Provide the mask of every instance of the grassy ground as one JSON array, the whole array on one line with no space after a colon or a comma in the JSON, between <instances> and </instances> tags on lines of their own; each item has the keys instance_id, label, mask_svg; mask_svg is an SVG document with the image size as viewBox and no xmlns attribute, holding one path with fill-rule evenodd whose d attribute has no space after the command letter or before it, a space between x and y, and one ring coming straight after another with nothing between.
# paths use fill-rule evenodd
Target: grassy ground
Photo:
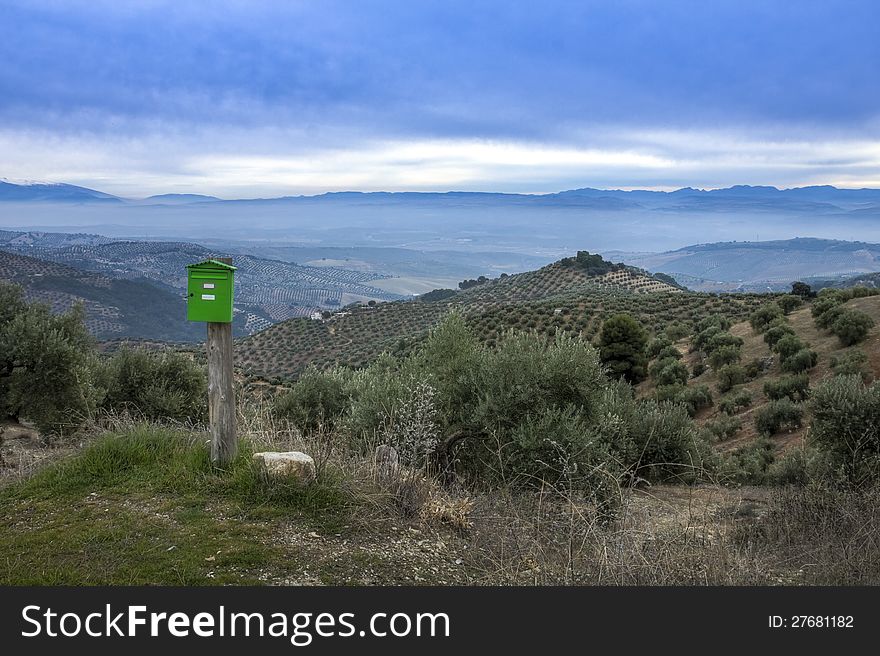
<instances>
[{"instance_id":1,"label":"grassy ground","mask_svg":"<svg viewBox=\"0 0 880 656\"><path fill-rule=\"evenodd\" d=\"M30 475L0 485L0 585L166 585L273 584L277 585L548 584L746 585L759 584L878 584L880 578L880 497L877 492L845 494L806 489L730 488L716 485L652 487L624 492L619 514L611 523L598 522L591 506L573 497L506 490L458 492L456 497L431 497L431 487L382 492L376 489L363 465L335 457L325 462L318 481L307 489L265 485L250 464L251 442L242 441L240 457L225 472L211 468L203 435L146 424L102 435L74 454L64 455ZM448 522L449 508L466 508L466 521Z\"/></svg>"}]
</instances>

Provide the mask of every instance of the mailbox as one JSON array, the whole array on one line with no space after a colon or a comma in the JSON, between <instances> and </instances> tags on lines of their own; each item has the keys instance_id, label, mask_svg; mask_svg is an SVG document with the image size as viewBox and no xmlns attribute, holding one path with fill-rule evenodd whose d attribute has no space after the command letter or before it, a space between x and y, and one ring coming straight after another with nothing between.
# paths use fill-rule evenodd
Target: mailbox
<instances>
[{"instance_id":1,"label":"mailbox","mask_svg":"<svg viewBox=\"0 0 880 656\"><path fill-rule=\"evenodd\" d=\"M187 288L187 321L226 323L231 323L233 319L233 296L234 274L236 267L214 259L207 260L187 266L188 281Z\"/></svg>"}]
</instances>

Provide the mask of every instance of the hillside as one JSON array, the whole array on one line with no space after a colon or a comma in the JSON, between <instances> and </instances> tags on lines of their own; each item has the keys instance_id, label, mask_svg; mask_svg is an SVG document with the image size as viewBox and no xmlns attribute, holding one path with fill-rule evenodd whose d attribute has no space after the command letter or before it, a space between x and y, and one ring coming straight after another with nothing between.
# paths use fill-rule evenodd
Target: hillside
<instances>
[{"instance_id":1,"label":"hillside","mask_svg":"<svg viewBox=\"0 0 880 656\"><path fill-rule=\"evenodd\" d=\"M387 279L387 274L351 270L339 267L313 267L232 252L238 270L236 276L236 334L249 334L279 321L358 301L400 299L400 295L376 287L370 282ZM21 253L120 280L147 280L174 294L185 291L186 265L211 257L216 252L201 245L186 242L120 241L94 235L6 231L0 231L0 249Z\"/></svg>"},{"instance_id":2,"label":"hillside","mask_svg":"<svg viewBox=\"0 0 880 656\"><path fill-rule=\"evenodd\" d=\"M337 364L362 366L384 351L405 351L424 338L427 332L449 313L455 311L462 313L483 341L493 343L501 333L511 328L537 331L552 334L558 330L595 336L603 318L618 312L630 312L652 329L660 329L673 321L687 321L706 312L715 312L741 320L764 300L761 296L743 295L718 297L685 292L633 270L618 268L593 276L576 267L557 262L538 270L497 278L461 291L439 290L422 299L346 308L323 321L295 319L279 324L237 343L237 359L248 373L268 377L294 377L311 363L320 367Z\"/></svg>"},{"instance_id":3,"label":"hillside","mask_svg":"<svg viewBox=\"0 0 880 656\"><path fill-rule=\"evenodd\" d=\"M761 334L755 332L746 320L733 325L729 332L743 340L741 362L745 364L756 360L770 366L754 378L737 385L728 393L719 393L719 376L710 367L701 375L689 377L687 384L691 389L706 385L712 393L713 405L695 415L698 423L705 426L732 416L741 424L740 428L716 445L720 451L727 452L754 445L760 436L755 425L755 418L770 401L764 390L765 383L778 381L787 375L782 368L779 356L771 350ZM808 373L809 387L814 390L820 382L833 375L832 361L860 352L866 355L865 369L873 378L880 379L880 295L849 300L844 307L860 310L872 318L875 323L862 343L844 347L838 338L828 331L817 327L808 305L792 312L787 318L787 323L795 332L818 356L817 363ZM810 421L807 416L799 429L777 433L770 438L778 455L804 444ZM706 359L698 352L691 352L692 338L688 337L675 344L684 356L682 360L690 371ZM733 413L725 413L720 407L720 402L742 393L750 396L751 401L743 407L737 407ZM655 393L653 382L649 380L638 386L638 394L648 397Z\"/></svg>"},{"instance_id":4,"label":"hillside","mask_svg":"<svg viewBox=\"0 0 880 656\"><path fill-rule=\"evenodd\" d=\"M86 326L92 334L101 339L120 337L147 337L172 341L190 341L201 338L202 328L185 322L185 306L183 297L143 280L121 280L97 273L83 271L57 263L8 252L0 251L0 279L23 286L27 298L48 303L55 312L63 312L78 302L83 303L86 314Z\"/></svg>"},{"instance_id":5,"label":"hillside","mask_svg":"<svg viewBox=\"0 0 880 656\"><path fill-rule=\"evenodd\" d=\"M841 282L856 275L880 270L880 244L809 238L747 242L724 242L694 245L662 253L606 253L606 257L652 271L666 273L687 287L700 291L786 291L794 280L810 281L834 279Z\"/></svg>"}]
</instances>

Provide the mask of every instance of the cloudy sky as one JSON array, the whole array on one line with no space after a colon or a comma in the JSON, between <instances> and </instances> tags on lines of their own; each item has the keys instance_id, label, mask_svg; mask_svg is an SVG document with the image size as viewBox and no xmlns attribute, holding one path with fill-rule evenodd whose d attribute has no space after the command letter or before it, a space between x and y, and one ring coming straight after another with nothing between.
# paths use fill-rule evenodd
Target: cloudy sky
<instances>
[{"instance_id":1,"label":"cloudy sky","mask_svg":"<svg viewBox=\"0 0 880 656\"><path fill-rule=\"evenodd\" d=\"M319 193L331 190L466 190L544 192L578 187L637 188L717 187L738 184L880 186L880 2L750 0L720 1L316 0L262 1L0 0L0 179L65 181L128 196L181 191L240 197Z\"/></svg>"}]
</instances>

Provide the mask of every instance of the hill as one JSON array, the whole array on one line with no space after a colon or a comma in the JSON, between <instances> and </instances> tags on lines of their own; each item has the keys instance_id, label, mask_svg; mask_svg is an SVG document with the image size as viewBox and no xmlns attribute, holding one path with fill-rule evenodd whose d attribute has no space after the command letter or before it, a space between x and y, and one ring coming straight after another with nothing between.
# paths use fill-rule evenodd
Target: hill
<instances>
[{"instance_id":1,"label":"hill","mask_svg":"<svg viewBox=\"0 0 880 656\"><path fill-rule=\"evenodd\" d=\"M102 339L124 336L128 337L161 339L171 341L191 341L202 338L203 327L185 322L185 303L182 296L160 288L142 279L121 280L97 273L83 271L57 263L8 252L0 251L0 279L23 286L27 298L48 303L55 312L64 312L78 302L83 303L86 314L86 326L93 335Z\"/></svg>"},{"instance_id":2,"label":"hill","mask_svg":"<svg viewBox=\"0 0 880 656\"><path fill-rule=\"evenodd\" d=\"M115 196L91 189L63 183L37 183L15 184L0 179L0 202L41 202L64 203L93 203L97 202L122 203L122 199Z\"/></svg>"},{"instance_id":3,"label":"hill","mask_svg":"<svg viewBox=\"0 0 880 656\"><path fill-rule=\"evenodd\" d=\"M668 274L689 288L701 291L786 291L794 280L814 281L832 278L842 281L856 275L880 270L880 244L809 238L748 242L725 242L695 245L661 253L637 253L607 252L606 257L652 271Z\"/></svg>"},{"instance_id":4,"label":"hill","mask_svg":"<svg viewBox=\"0 0 880 656\"><path fill-rule=\"evenodd\" d=\"M327 309L336 309L347 303L359 301L400 299L401 295L381 289L370 283L388 278L387 274L350 270L332 266L312 267L245 254L232 253L237 267L236 288L237 334L247 334L289 318ZM186 279L186 265L212 256L217 252L198 244L179 242L113 240L95 235L34 232L0 231L0 249L20 253L120 280L146 280L175 295L184 293ZM155 338L159 335L146 335Z\"/></svg>"},{"instance_id":5,"label":"hill","mask_svg":"<svg viewBox=\"0 0 880 656\"><path fill-rule=\"evenodd\" d=\"M321 367L337 364L363 366L383 351L398 352L408 350L445 316L454 311L462 313L483 341L492 344L503 331L514 328L553 334L558 330L595 336L603 318L619 312L631 313L652 329L660 329L674 321L689 321L705 312L714 312L741 319L766 299L754 295L715 296L685 292L636 270L606 263L606 270L591 274L568 258L534 271L491 279L463 290L437 290L417 300L348 307L324 320L295 319L281 323L241 341L237 346L237 359L248 373L266 377L295 377L309 364Z\"/></svg>"}]
</instances>

